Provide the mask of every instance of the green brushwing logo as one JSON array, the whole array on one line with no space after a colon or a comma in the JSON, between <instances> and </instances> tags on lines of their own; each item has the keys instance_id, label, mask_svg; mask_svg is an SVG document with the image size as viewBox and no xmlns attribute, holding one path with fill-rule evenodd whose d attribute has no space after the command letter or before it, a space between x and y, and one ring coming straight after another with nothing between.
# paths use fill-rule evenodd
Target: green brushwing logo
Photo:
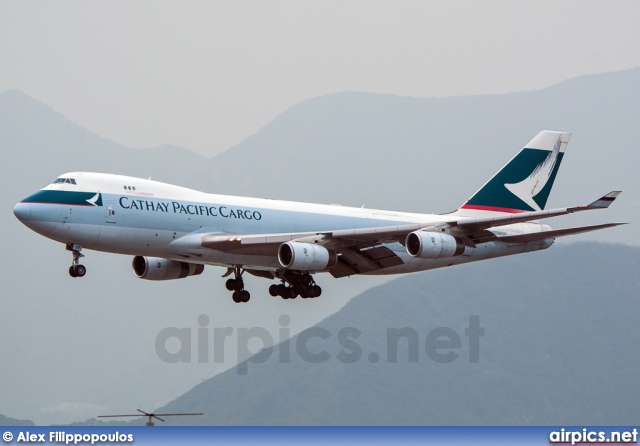
<instances>
[{"instance_id":1,"label":"green brushwing logo","mask_svg":"<svg viewBox=\"0 0 640 446\"><path fill-rule=\"evenodd\" d=\"M103 206L102 201L101 193L97 192L91 199L87 199L86 201L91 204L95 206Z\"/></svg>"},{"instance_id":2,"label":"green brushwing logo","mask_svg":"<svg viewBox=\"0 0 640 446\"><path fill-rule=\"evenodd\" d=\"M544 209L564 154L559 149L561 141L553 151L525 148L506 166L497 174L466 203L469 205L531 211Z\"/></svg>"}]
</instances>

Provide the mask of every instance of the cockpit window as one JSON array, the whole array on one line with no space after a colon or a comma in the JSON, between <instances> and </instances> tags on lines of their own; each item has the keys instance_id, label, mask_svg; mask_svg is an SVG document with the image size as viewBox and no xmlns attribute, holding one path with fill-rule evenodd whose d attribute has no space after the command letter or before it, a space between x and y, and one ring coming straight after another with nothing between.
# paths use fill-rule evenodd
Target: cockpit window
<instances>
[{"instance_id":1,"label":"cockpit window","mask_svg":"<svg viewBox=\"0 0 640 446\"><path fill-rule=\"evenodd\" d=\"M60 184L64 183L65 184L71 184L75 185L77 184L75 179L67 178L58 178L51 184Z\"/></svg>"}]
</instances>

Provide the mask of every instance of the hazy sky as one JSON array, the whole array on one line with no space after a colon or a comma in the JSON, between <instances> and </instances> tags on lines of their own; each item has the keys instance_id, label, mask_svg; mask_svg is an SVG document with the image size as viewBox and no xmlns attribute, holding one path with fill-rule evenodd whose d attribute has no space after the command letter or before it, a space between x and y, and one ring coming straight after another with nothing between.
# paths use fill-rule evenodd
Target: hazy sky
<instances>
[{"instance_id":1,"label":"hazy sky","mask_svg":"<svg viewBox=\"0 0 640 446\"><path fill-rule=\"evenodd\" d=\"M640 40L640 3L635 1L446 1L269 1L57 1L45 2L0 0L0 91L17 88L55 108L75 122L100 135L129 146L150 147L170 142L210 156L242 141L287 108L307 98L339 91L363 91L425 97L508 92L541 88L578 75L640 67L640 52L636 45Z\"/></svg>"}]
</instances>

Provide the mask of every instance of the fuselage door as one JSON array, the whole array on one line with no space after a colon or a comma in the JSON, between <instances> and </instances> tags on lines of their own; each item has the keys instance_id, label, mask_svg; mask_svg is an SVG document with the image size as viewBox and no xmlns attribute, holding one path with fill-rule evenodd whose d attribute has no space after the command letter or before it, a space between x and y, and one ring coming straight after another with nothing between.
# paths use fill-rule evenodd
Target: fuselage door
<instances>
[{"instance_id":1,"label":"fuselage door","mask_svg":"<svg viewBox=\"0 0 640 446\"><path fill-rule=\"evenodd\" d=\"M105 203L106 213L106 223L113 224L117 223L116 222L116 211L115 202L107 202Z\"/></svg>"}]
</instances>

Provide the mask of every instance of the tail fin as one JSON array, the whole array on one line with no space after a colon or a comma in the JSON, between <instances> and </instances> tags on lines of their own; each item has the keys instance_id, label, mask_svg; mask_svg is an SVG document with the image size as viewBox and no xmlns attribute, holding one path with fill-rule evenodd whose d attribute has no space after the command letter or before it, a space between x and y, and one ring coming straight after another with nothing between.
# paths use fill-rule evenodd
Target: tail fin
<instances>
[{"instance_id":1,"label":"tail fin","mask_svg":"<svg viewBox=\"0 0 640 446\"><path fill-rule=\"evenodd\" d=\"M464 204L459 209L466 209L512 213L539 211L544 209L571 135L570 133L547 131L542 131L535 137L510 161Z\"/></svg>"}]
</instances>

